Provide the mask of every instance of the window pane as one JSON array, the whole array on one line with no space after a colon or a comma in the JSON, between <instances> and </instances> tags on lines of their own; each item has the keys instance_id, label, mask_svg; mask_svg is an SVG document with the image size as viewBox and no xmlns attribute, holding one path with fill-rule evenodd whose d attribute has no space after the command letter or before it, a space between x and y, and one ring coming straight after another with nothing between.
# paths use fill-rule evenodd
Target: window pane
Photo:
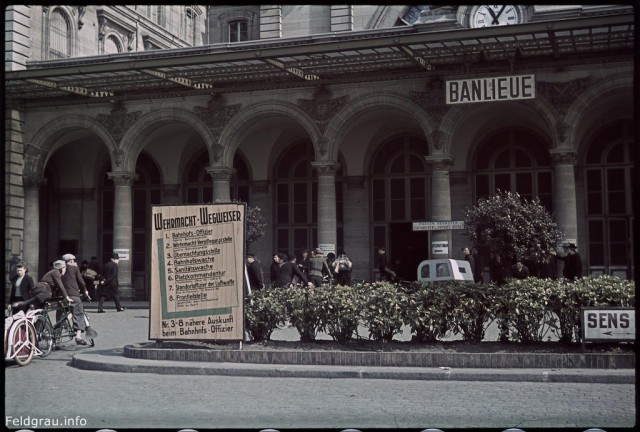
<instances>
[{"instance_id":1,"label":"window pane","mask_svg":"<svg viewBox=\"0 0 640 432\"><path fill-rule=\"evenodd\" d=\"M538 175L538 195L547 194L552 194L552 178L550 172L539 172Z\"/></svg>"},{"instance_id":2,"label":"window pane","mask_svg":"<svg viewBox=\"0 0 640 432\"><path fill-rule=\"evenodd\" d=\"M504 150L497 156L494 162L494 168L498 169L501 168L511 168L510 157L510 151L508 150Z\"/></svg>"},{"instance_id":3,"label":"window pane","mask_svg":"<svg viewBox=\"0 0 640 432\"><path fill-rule=\"evenodd\" d=\"M607 195L607 199L609 206L609 214L622 214L626 213L626 201L625 192L611 192Z\"/></svg>"},{"instance_id":4,"label":"window pane","mask_svg":"<svg viewBox=\"0 0 640 432\"><path fill-rule=\"evenodd\" d=\"M600 265L604 265L604 229L602 220L592 220L588 222L589 240L589 247L590 265L595 266Z\"/></svg>"},{"instance_id":5,"label":"window pane","mask_svg":"<svg viewBox=\"0 0 640 432\"><path fill-rule=\"evenodd\" d=\"M52 57L57 58L62 58L69 57L70 54L69 49L69 30L67 21L61 11L57 10L52 13L50 21L50 39L49 44Z\"/></svg>"},{"instance_id":6,"label":"window pane","mask_svg":"<svg viewBox=\"0 0 640 432\"><path fill-rule=\"evenodd\" d=\"M506 191L511 191L511 178L510 174L496 174L495 177L495 190Z\"/></svg>"},{"instance_id":7,"label":"window pane","mask_svg":"<svg viewBox=\"0 0 640 432\"><path fill-rule=\"evenodd\" d=\"M607 163L623 163L624 161L624 148L622 143L615 145L609 152L607 156Z\"/></svg>"},{"instance_id":8,"label":"window pane","mask_svg":"<svg viewBox=\"0 0 640 432\"><path fill-rule=\"evenodd\" d=\"M289 241L288 243L289 235L289 231L286 229L278 229L277 236L277 246L276 244L277 251L282 252L289 253Z\"/></svg>"},{"instance_id":9,"label":"window pane","mask_svg":"<svg viewBox=\"0 0 640 432\"><path fill-rule=\"evenodd\" d=\"M516 192L530 200L533 196L533 184L532 177L530 173L516 173Z\"/></svg>"},{"instance_id":10,"label":"window pane","mask_svg":"<svg viewBox=\"0 0 640 432\"><path fill-rule=\"evenodd\" d=\"M405 215L405 179L392 179L390 182L390 195L391 201L390 205L391 209L391 220L400 220L404 219Z\"/></svg>"},{"instance_id":11,"label":"window pane","mask_svg":"<svg viewBox=\"0 0 640 432\"><path fill-rule=\"evenodd\" d=\"M531 160L527 154L521 150L517 149L515 149L515 166L518 167L528 167L532 166Z\"/></svg>"},{"instance_id":12,"label":"window pane","mask_svg":"<svg viewBox=\"0 0 640 432\"><path fill-rule=\"evenodd\" d=\"M393 173L404 173L405 171L405 156L401 155L394 160L391 166L390 172Z\"/></svg>"},{"instance_id":13,"label":"window pane","mask_svg":"<svg viewBox=\"0 0 640 432\"><path fill-rule=\"evenodd\" d=\"M490 196L489 175L476 175L476 199L485 198Z\"/></svg>"},{"instance_id":14,"label":"window pane","mask_svg":"<svg viewBox=\"0 0 640 432\"><path fill-rule=\"evenodd\" d=\"M190 187L187 191L187 203L190 204L199 203L198 194L198 189L194 187Z\"/></svg>"},{"instance_id":15,"label":"window pane","mask_svg":"<svg viewBox=\"0 0 640 432\"><path fill-rule=\"evenodd\" d=\"M421 173L425 171L424 164L422 160L416 156L414 155L409 155L409 158L410 172L419 173Z\"/></svg>"}]
</instances>

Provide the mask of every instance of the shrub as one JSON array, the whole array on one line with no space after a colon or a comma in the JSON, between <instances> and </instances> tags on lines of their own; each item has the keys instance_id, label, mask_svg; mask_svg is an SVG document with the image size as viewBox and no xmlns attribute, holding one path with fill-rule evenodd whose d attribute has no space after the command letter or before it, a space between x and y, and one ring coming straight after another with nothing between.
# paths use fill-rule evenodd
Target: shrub
<instances>
[{"instance_id":1,"label":"shrub","mask_svg":"<svg viewBox=\"0 0 640 432\"><path fill-rule=\"evenodd\" d=\"M357 290L350 286L339 285L335 287L331 287L324 285L318 289L319 299L319 304L318 315L322 330L328 334L335 340L342 343L349 341L357 331L358 326L360 321L362 308L359 294Z\"/></svg>"},{"instance_id":2,"label":"shrub","mask_svg":"<svg viewBox=\"0 0 640 432\"><path fill-rule=\"evenodd\" d=\"M322 306L322 297L320 294L323 289L307 286L295 286L285 289L287 312L292 325L296 327L300 336L300 340L304 342L315 341L316 336L321 326L319 312Z\"/></svg>"},{"instance_id":3,"label":"shrub","mask_svg":"<svg viewBox=\"0 0 640 432\"><path fill-rule=\"evenodd\" d=\"M517 341L527 343L541 341L549 329L555 322L547 306L552 293L547 280L531 277L523 280L509 279L506 285L502 286L496 297L497 302L502 305L507 312L507 320L512 331L511 336Z\"/></svg>"},{"instance_id":4,"label":"shrub","mask_svg":"<svg viewBox=\"0 0 640 432\"><path fill-rule=\"evenodd\" d=\"M455 306L452 301L452 297L449 292L450 284L446 282L415 282L411 285L408 297L408 303L405 312L405 324L410 326L411 330L415 335L415 340L421 342L434 342L440 338L445 337L448 331L453 327L451 321L451 313Z\"/></svg>"},{"instance_id":5,"label":"shrub","mask_svg":"<svg viewBox=\"0 0 640 432\"><path fill-rule=\"evenodd\" d=\"M404 312L407 308L408 300L408 295L397 285L386 282L377 282L372 284L364 284L361 288L365 297L363 308L363 318L369 329L370 338L380 341L387 342L391 341L394 335L402 332L401 328L405 320Z\"/></svg>"},{"instance_id":6,"label":"shrub","mask_svg":"<svg viewBox=\"0 0 640 432\"><path fill-rule=\"evenodd\" d=\"M452 282L447 282L447 289L450 294L450 302L452 303L448 314L451 318L453 331L457 334L461 334L465 341L480 342L484 339L485 332L488 326L496 314L492 306L496 303L493 300L497 294L495 285L491 284L486 285L469 282L460 283Z\"/></svg>"},{"instance_id":7,"label":"shrub","mask_svg":"<svg viewBox=\"0 0 640 432\"><path fill-rule=\"evenodd\" d=\"M271 288L269 289L255 290L245 298L245 321L249 335L253 341L260 341L269 340L271 335L278 323L286 319L286 314L284 298L284 290L280 288Z\"/></svg>"}]
</instances>

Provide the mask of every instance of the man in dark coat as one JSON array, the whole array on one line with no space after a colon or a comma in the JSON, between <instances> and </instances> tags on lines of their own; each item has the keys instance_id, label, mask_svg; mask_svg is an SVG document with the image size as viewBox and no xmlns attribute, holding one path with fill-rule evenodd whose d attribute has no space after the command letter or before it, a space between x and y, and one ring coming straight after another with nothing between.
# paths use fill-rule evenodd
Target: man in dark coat
<instances>
[{"instance_id":1,"label":"man in dark coat","mask_svg":"<svg viewBox=\"0 0 640 432\"><path fill-rule=\"evenodd\" d=\"M113 297L117 311L120 312L125 310L126 308L122 307L120 302L118 288L118 268L119 256L117 253L113 253L110 260L103 267L103 279L101 286L98 291L99 298L98 313L104 313L103 304L104 299L108 297Z\"/></svg>"},{"instance_id":2,"label":"man in dark coat","mask_svg":"<svg viewBox=\"0 0 640 432\"><path fill-rule=\"evenodd\" d=\"M16 270L17 274L10 279L11 283L11 289L9 302L12 303L16 301L21 301L29 299L28 293L35 287L35 283L32 277L28 273L28 266L26 262L20 261L16 266Z\"/></svg>"},{"instance_id":3,"label":"man in dark coat","mask_svg":"<svg viewBox=\"0 0 640 432\"><path fill-rule=\"evenodd\" d=\"M53 263L53 269L44 274L38 283L36 283L34 288L27 294L30 299L36 299L34 304L37 309L44 305L45 301L51 299L54 295L63 297L70 303L74 302L68 295L61 278L66 271L66 263L62 260L58 260Z\"/></svg>"},{"instance_id":4,"label":"man in dark coat","mask_svg":"<svg viewBox=\"0 0 640 432\"><path fill-rule=\"evenodd\" d=\"M280 253L273 253L273 261L270 268L270 276L271 286L275 287L280 273L280 268L282 264L283 264L285 260L284 256Z\"/></svg>"},{"instance_id":5,"label":"man in dark coat","mask_svg":"<svg viewBox=\"0 0 640 432\"><path fill-rule=\"evenodd\" d=\"M382 247L379 247L378 250L377 264L380 276L380 280L393 281L396 279L396 275L394 271L389 268L388 263L388 256L386 253L386 249Z\"/></svg>"},{"instance_id":6,"label":"man in dark coat","mask_svg":"<svg viewBox=\"0 0 640 432\"><path fill-rule=\"evenodd\" d=\"M65 262L67 270L61 277L62 281L69 296L73 301L71 309L73 316L73 327L76 332L76 336L75 340L78 345L88 345L82 335L86 329L86 323L84 317L84 308L81 299L81 295L88 296L86 285L81 275L77 265L75 256L71 254L65 254L62 257ZM57 315L57 321L61 318Z\"/></svg>"},{"instance_id":7,"label":"man in dark coat","mask_svg":"<svg viewBox=\"0 0 640 432\"><path fill-rule=\"evenodd\" d=\"M259 262L256 262L255 255L251 254L247 254L246 261L246 265L248 278L251 291L259 290L265 287L262 278L262 273Z\"/></svg>"},{"instance_id":8,"label":"man in dark coat","mask_svg":"<svg viewBox=\"0 0 640 432\"><path fill-rule=\"evenodd\" d=\"M497 285L504 285L505 281L508 274L506 267L506 263L502 260L502 256L500 254L496 254L490 261L490 280Z\"/></svg>"},{"instance_id":9,"label":"man in dark coat","mask_svg":"<svg viewBox=\"0 0 640 432\"><path fill-rule=\"evenodd\" d=\"M582 267L581 258L577 251L577 246L573 243L568 244L570 245L564 247L566 255L562 256L556 255L557 259L564 261L564 265L563 274L564 278L572 282L576 279L582 277Z\"/></svg>"},{"instance_id":10,"label":"man in dark coat","mask_svg":"<svg viewBox=\"0 0 640 432\"><path fill-rule=\"evenodd\" d=\"M521 259L516 260L516 264L512 266L511 271L511 276L516 279L525 279L530 276L529 270L527 266L524 265Z\"/></svg>"},{"instance_id":11,"label":"man in dark coat","mask_svg":"<svg viewBox=\"0 0 640 432\"><path fill-rule=\"evenodd\" d=\"M289 260L280 266L280 271L279 276L275 285L278 287L288 287L293 281L295 276L300 281L304 282L304 284L308 284L306 276L302 273L297 265L295 255L289 255Z\"/></svg>"}]
</instances>

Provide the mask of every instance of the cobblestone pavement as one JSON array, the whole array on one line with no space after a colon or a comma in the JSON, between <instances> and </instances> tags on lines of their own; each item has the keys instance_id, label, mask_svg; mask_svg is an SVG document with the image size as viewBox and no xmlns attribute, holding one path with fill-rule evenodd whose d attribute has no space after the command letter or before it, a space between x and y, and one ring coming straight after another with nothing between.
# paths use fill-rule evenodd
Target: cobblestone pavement
<instances>
[{"instance_id":1,"label":"cobblestone pavement","mask_svg":"<svg viewBox=\"0 0 640 432\"><path fill-rule=\"evenodd\" d=\"M22 368L6 362L5 371L5 427L16 429L52 426L63 427L78 426L89 429L108 428L230 428L234 427L253 428L438 428L443 429L481 427L498 428L591 428L630 428L636 424L635 385L629 384L475 382L300 378L271 378L142 374L79 370L68 366L73 353L96 350L119 357L124 345L148 340L148 310L129 309L121 313L91 314L92 325L99 333L95 349L70 345Z\"/></svg>"}]
</instances>

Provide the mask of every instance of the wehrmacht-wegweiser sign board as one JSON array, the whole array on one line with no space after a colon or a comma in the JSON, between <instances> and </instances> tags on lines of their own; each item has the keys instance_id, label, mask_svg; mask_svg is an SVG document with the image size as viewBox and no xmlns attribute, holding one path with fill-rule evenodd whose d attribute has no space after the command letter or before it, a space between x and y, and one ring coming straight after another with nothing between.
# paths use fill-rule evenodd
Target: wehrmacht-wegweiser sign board
<instances>
[{"instance_id":1,"label":"wehrmacht-wegweiser sign board","mask_svg":"<svg viewBox=\"0 0 640 432\"><path fill-rule=\"evenodd\" d=\"M635 310L631 308L610 308L588 307L582 309L582 319L583 341L635 341Z\"/></svg>"},{"instance_id":2,"label":"wehrmacht-wegweiser sign board","mask_svg":"<svg viewBox=\"0 0 640 432\"><path fill-rule=\"evenodd\" d=\"M217 340L242 341L244 337L244 312L243 308L245 204L223 204L168 206L152 206L152 217L150 326L149 339L154 340Z\"/></svg>"}]
</instances>

